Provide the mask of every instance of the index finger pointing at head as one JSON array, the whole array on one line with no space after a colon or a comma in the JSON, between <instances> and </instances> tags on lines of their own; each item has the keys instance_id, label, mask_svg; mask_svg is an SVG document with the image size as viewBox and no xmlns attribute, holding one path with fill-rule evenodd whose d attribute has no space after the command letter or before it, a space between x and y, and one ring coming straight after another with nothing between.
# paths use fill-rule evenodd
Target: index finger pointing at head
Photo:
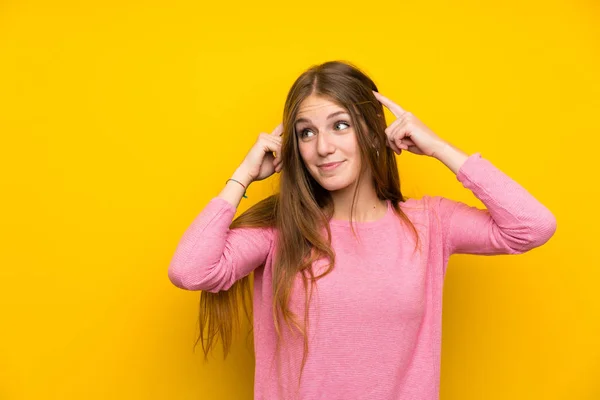
<instances>
[{"instance_id":1,"label":"index finger pointing at head","mask_svg":"<svg viewBox=\"0 0 600 400\"><path fill-rule=\"evenodd\" d=\"M283 132L283 123L280 123L273 131L271 134L275 136L281 136Z\"/></svg>"},{"instance_id":2,"label":"index finger pointing at head","mask_svg":"<svg viewBox=\"0 0 600 400\"><path fill-rule=\"evenodd\" d=\"M401 114L405 113L405 110L395 103L386 97L375 91L373 91L374 94L377 99L392 112L392 114L398 118Z\"/></svg>"}]
</instances>

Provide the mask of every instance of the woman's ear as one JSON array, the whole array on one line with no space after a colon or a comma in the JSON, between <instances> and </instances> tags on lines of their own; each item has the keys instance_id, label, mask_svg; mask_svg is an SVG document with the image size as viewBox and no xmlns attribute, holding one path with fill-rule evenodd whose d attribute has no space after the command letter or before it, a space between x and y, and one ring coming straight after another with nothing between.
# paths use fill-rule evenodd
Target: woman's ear
<instances>
[{"instance_id":1,"label":"woman's ear","mask_svg":"<svg viewBox=\"0 0 600 400\"><path fill-rule=\"evenodd\" d=\"M378 138L374 137L371 143L371 147L376 150L379 148L379 142Z\"/></svg>"}]
</instances>

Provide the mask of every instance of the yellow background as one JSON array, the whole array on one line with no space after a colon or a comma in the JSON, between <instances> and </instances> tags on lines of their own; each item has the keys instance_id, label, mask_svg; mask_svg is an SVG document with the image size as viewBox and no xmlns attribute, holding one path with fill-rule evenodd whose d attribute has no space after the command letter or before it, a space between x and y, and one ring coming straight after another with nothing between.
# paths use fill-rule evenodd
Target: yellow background
<instances>
[{"instance_id":1,"label":"yellow background","mask_svg":"<svg viewBox=\"0 0 600 400\"><path fill-rule=\"evenodd\" d=\"M207 202L216 195L261 131L269 132L280 122L285 96L295 77L312 64L334 59L351 60L372 76L383 93L418 116L441 136L471 154L477 150L529 190L557 215L558 231L548 244L525 255L492 257L454 256L445 283L441 399L600 399L600 319L598 241L598 163L600 123L600 5L590 0L484 2L480 1L282 2L275 3L166 1L53 2L8 0L0 3L0 158L2 227L0 281L0 399L252 399L253 359L250 340L241 332L230 359L223 363L220 351L205 365L199 351L193 354L199 293L176 289L167 279L167 267L182 233ZM408 154L398 157L405 195L442 195L476 205L480 204L440 162ZM273 191L274 179L252 184L242 210Z\"/></svg>"}]
</instances>

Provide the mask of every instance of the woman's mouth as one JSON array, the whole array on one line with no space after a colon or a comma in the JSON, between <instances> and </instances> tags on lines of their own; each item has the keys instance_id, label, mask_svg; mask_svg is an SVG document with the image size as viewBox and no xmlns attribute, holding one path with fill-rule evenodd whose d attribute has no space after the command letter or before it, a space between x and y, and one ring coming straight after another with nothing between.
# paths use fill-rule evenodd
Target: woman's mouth
<instances>
[{"instance_id":1,"label":"woman's mouth","mask_svg":"<svg viewBox=\"0 0 600 400\"><path fill-rule=\"evenodd\" d=\"M333 170L343 163L343 161L339 161L341 162L335 162L318 165L318 168L324 171L329 171Z\"/></svg>"}]
</instances>

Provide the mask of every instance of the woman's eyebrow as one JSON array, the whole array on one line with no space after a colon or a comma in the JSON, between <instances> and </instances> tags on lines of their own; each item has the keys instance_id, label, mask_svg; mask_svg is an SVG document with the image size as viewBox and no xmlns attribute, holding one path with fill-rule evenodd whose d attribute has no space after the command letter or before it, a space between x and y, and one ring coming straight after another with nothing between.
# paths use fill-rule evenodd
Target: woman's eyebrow
<instances>
[{"instance_id":1,"label":"woman's eyebrow","mask_svg":"<svg viewBox=\"0 0 600 400\"><path fill-rule=\"evenodd\" d=\"M343 114L347 114L347 112L342 110L330 114L327 118L327 120L328 120L338 115ZM305 118L300 118L295 121L295 123L305 122L310 123L311 123L311 121Z\"/></svg>"}]
</instances>

